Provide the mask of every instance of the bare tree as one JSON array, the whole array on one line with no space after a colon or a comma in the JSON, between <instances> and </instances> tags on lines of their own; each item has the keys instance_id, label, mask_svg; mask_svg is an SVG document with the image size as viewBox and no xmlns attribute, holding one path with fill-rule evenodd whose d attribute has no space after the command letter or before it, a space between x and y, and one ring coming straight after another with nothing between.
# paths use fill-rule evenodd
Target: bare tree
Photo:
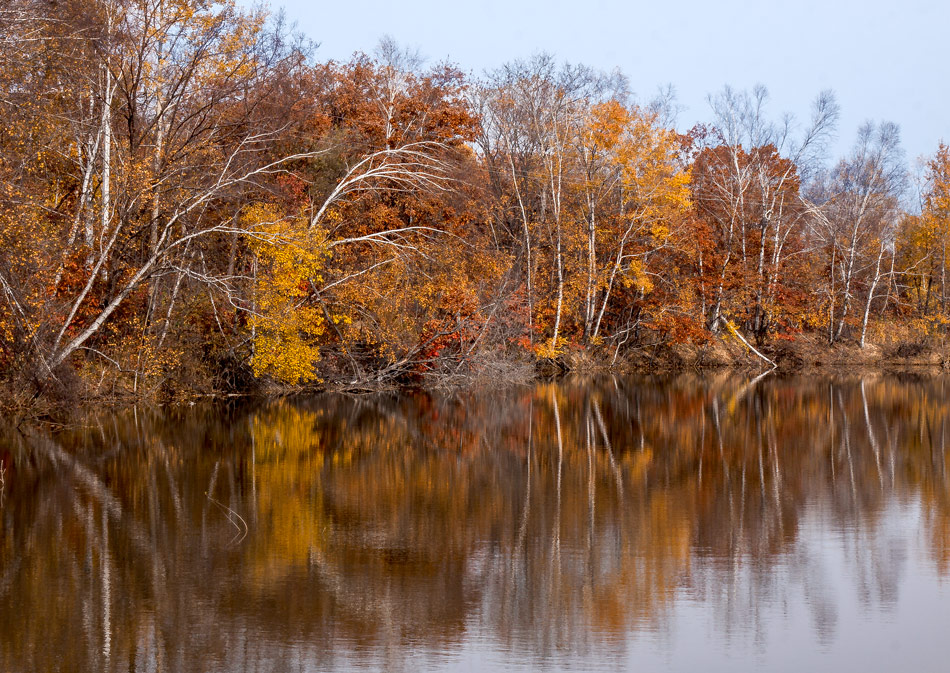
<instances>
[{"instance_id":1,"label":"bare tree","mask_svg":"<svg viewBox=\"0 0 950 673\"><path fill-rule=\"evenodd\" d=\"M869 121L859 129L856 142L849 156L839 162L829 177L827 186L818 192L818 201L811 201L810 210L823 234L830 259L828 268L830 293L829 322L829 343L840 340L854 305L857 284L862 278L867 286L859 342L864 345L870 307L883 274L881 264L886 252L892 250L899 214L898 205L907 185L907 174L898 126L887 121L876 125Z\"/></svg>"}]
</instances>

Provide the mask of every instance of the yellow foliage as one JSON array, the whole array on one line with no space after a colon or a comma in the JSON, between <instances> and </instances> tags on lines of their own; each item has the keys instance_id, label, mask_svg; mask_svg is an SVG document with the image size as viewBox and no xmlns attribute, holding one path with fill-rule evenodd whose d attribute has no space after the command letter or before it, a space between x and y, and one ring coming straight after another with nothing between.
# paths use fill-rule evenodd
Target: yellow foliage
<instances>
[{"instance_id":1,"label":"yellow foliage","mask_svg":"<svg viewBox=\"0 0 950 673\"><path fill-rule=\"evenodd\" d=\"M252 365L255 376L269 375L282 382L293 384L315 380L314 364L320 359L316 340L326 329L321 311L311 303L311 284L322 281L319 273L328 254L324 232L311 227L305 217L287 218L270 204L255 204L245 209L242 219L248 234L251 247L257 256L258 266L255 282L255 309L251 321L254 337L254 353Z\"/></svg>"},{"instance_id":2,"label":"yellow foliage","mask_svg":"<svg viewBox=\"0 0 950 673\"><path fill-rule=\"evenodd\" d=\"M556 343L552 344L550 340L545 340L535 345L534 350L537 357L544 359L552 359L556 358L563 353L567 341L563 336L559 336Z\"/></svg>"},{"instance_id":3,"label":"yellow foliage","mask_svg":"<svg viewBox=\"0 0 950 673\"><path fill-rule=\"evenodd\" d=\"M748 344L743 341L739 334L736 324L731 320L725 320L725 325L729 334L733 336L738 343L742 346L744 350L748 352L749 348Z\"/></svg>"},{"instance_id":4,"label":"yellow foliage","mask_svg":"<svg viewBox=\"0 0 950 673\"><path fill-rule=\"evenodd\" d=\"M633 260L629 265L623 277L623 283L625 287L634 287L646 294L650 293L653 290L654 286L644 267L643 263L639 260Z\"/></svg>"}]
</instances>

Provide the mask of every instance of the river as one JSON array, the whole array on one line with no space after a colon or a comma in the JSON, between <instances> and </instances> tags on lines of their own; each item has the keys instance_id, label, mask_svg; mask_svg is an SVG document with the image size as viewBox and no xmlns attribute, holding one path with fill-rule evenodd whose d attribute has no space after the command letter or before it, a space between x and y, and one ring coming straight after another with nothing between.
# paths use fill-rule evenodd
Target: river
<instances>
[{"instance_id":1,"label":"river","mask_svg":"<svg viewBox=\"0 0 950 673\"><path fill-rule=\"evenodd\" d=\"M263 403L80 413L72 427L12 429L0 433L0 670L12 673L50 671L697 671L944 671L950 658L950 405L950 377L923 375L747 376L723 374L583 379L461 392L362 396L330 395Z\"/></svg>"}]
</instances>

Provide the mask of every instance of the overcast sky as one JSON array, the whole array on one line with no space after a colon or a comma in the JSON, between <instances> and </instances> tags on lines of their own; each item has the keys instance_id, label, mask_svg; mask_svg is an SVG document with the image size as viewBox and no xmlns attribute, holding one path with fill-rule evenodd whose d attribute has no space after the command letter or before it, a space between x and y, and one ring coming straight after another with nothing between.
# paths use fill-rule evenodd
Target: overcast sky
<instances>
[{"instance_id":1,"label":"overcast sky","mask_svg":"<svg viewBox=\"0 0 950 673\"><path fill-rule=\"evenodd\" d=\"M786 110L805 122L814 96L822 89L834 89L842 110L837 142L830 149L835 156L849 150L859 124L866 120L898 122L909 163L922 154L933 154L941 138L950 141L950 0L788 0L651 0L569 2L500 0L466 3L432 0L329 2L270 0L273 11L283 7L289 20L319 44L318 59L346 60L356 51L370 52L383 35L389 34L400 44L416 48L431 62L448 59L464 70L476 74L541 50L565 60L608 70L619 67L627 76L640 100L650 99L660 86L673 84L681 108L677 124L682 130L711 117L706 97L726 84L740 89L763 83L771 94L770 112L777 119Z\"/></svg>"}]
</instances>

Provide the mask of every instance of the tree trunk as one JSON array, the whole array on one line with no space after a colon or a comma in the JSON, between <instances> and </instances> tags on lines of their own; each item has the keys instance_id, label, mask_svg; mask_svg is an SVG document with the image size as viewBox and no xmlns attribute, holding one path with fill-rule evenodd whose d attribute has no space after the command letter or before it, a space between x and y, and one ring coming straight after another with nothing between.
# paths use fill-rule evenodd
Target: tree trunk
<instances>
[{"instance_id":1,"label":"tree trunk","mask_svg":"<svg viewBox=\"0 0 950 673\"><path fill-rule=\"evenodd\" d=\"M882 243L876 262L874 276L869 290L865 306L862 322L862 326L859 344L862 349L864 348L867 328L871 305L873 300L876 287L880 279L880 268L885 249Z\"/></svg>"}]
</instances>

